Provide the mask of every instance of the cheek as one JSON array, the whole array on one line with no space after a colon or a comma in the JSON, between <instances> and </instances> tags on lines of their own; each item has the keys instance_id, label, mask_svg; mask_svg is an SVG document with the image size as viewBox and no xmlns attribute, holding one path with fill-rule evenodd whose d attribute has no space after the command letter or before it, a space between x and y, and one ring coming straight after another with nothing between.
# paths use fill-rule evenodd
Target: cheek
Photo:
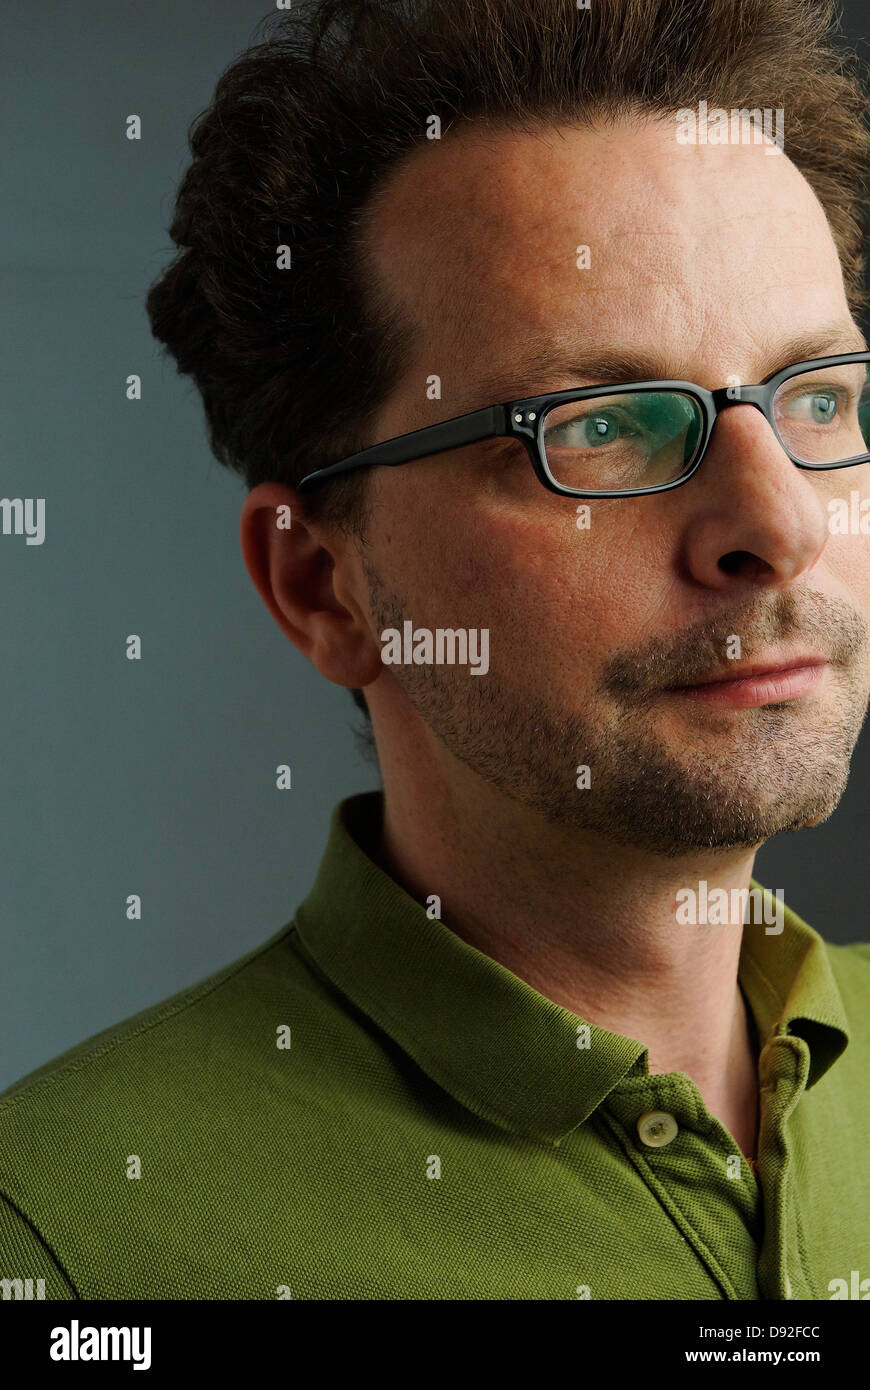
<instances>
[{"instance_id":1,"label":"cheek","mask_svg":"<svg viewBox=\"0 0 870 1390\"><path fill-rule=\"evenodd\" d=\"M857 522L866 528L866 534L830 535L822 557L830 570L842 584L847 598L856 606L866 621L870 624L870 494L868 494L867 512Z\"/></svg>"},{"instance_id":2,"label":"cheek","mask_svg":"<svg viewBox=\"0 0 870 1390\"><path fill-rule=\"evenodd\" d=\"M545 688L564 673L572 685L593 683L597 670L610 653L645 636L654 595L667 583L664 572L652 577L643 567L653 562L652 554L640 554L636 543L626 551L622 530L614 537L602 518L593 516L591 529L578 529L576 511L569 505L532 520L497 511L476 514L472 528L456 517L434 546L431 539L409 562L406 592L426 626L487 627L490 632L491 665L508 683Z\"/></svg>"}]
</instances>

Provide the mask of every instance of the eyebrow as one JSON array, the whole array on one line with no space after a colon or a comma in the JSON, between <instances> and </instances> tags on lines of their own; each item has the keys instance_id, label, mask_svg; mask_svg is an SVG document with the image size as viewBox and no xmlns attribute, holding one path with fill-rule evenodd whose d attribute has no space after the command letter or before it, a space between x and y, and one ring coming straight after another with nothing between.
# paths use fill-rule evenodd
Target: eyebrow
<instances>
[{"instance_id":1,"label":"eyebrow","mask_svg":"<svg viewBox=\"0 0 870 1390\"><path fill-rule=\"evenodd\" d=\"M622 348L590 350L586 352L558 351L544 339L534 339L532 349L515 368L488 375L476 383L465 409L472 410L480 406L556 389L555 381L570 378L570 385L604 385L646 380L691 380L677 359L664 355L648 354ZM765 378L791 364L818 357L869 350L862 334L855 322L839 319L811 332L803 333L774 345L766 343L760 356L769 364L762 374Z\"/></svg>"}]
</instances>

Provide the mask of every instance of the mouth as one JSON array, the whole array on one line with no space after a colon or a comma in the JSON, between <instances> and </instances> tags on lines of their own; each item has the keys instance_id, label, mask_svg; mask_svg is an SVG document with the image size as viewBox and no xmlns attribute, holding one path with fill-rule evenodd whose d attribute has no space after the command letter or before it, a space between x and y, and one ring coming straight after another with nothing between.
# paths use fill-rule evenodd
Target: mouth
<instances>
[{"instance_id":1,"label":"mouth","mask_svg":"<svg viewBox=\"0 0 870 1390\"><path fill-rule=\"evenodd\" d=\"M715 673L692 685L667 687L665 693L703 703L745 708L793 700L809 693L819 685L829 662L815 654L807 654L795 658L772 662L732 666L728 672Z\"/></svg>"}]
</instances>

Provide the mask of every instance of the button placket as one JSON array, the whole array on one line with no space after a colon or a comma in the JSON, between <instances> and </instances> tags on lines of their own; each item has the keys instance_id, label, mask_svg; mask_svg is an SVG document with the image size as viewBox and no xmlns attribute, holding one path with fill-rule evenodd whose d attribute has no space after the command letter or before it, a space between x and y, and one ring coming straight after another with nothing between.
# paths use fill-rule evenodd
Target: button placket
<instances>
[{"instance_id":1,"label":"button placket","mask_svg":"<svg viewBox=\"0 0 870 1390\"><path fill-rule=\"evenodd\" d=\"M726 1177L728 1155L735 1151L734 1139L705 1108L703 1099L691 1079L681 1074L658 1074L632 1078L613 1090L605 1107L621 1127L624 1144L635 1157L644 1180L674 1218L683 1236L721 1287L726 1298L749 1299L759 1296L753 1269L761 1241L761 1202L759 1186L743 1164L744 1180ZM753 1273L751 1278L739 1269L740 1252Z\"/></svg>"},{"instance_id":2,"label":"button placket","mask_svg":"<svg viewBox=\"0 0 870 1390\"><path fill-rule=\"evenodd\" d=\"M764 1146L766 1162L766 1180L764 1184L765 1237L758 1265L759 1283L766 1298L792 1299L795 1295L789 1272L789 1250L797 1243L796 1214L791 1208L791 1152L786 1130L787 1121L804 1090L809 1068L809 1053L804 1041L789 1035L773 1034L763 1049L759 1068L763 1101L759 1152ZM799 1266L796 1271L801 1288L807 1282ZM794 1259L799 1258L795 1248Z\"/></svg>"}]
</instances>

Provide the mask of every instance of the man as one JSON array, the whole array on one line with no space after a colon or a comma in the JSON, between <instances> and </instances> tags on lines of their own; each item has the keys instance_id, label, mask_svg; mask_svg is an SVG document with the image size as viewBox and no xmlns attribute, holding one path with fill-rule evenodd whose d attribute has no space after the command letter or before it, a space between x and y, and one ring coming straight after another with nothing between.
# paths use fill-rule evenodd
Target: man
<instances>
[{"instance_id":1,"label":"man","mask_svg":"<svg viewBox=\"0 0 870 1390\"><path fill-rule=\"evenodd\" d=\"M203 391L214 451L248 478L241 537L248 570L280 628L327 679L352 689L370 717L385 789L341 804L313 891L283 933L217 976L92 1040L14 1086L0 1101L1 1264L45 1279L51 1297L778 1300L834 1298L853 1270L870 1277L869 945L832 946L751 878L757 848L777 832L821 823L840 800L870 693L870 554L860 527L830 524L869 497L868 349L854 319L861 300L858 183L867 149L859 85L828 44L828 7L804 0L691 3L438 0L397 13L346 2L295 14L225 74L197 131L172 230L182 252L148 297L153 329Z\"/></svg>"}]
</instances>

